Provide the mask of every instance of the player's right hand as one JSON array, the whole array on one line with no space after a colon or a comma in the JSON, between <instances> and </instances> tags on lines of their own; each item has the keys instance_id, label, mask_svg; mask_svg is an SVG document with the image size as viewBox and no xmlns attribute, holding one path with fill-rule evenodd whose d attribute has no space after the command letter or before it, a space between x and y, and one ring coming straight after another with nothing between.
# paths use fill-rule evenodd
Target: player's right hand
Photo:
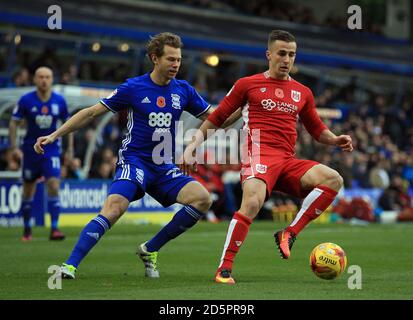
<instances>
[{"instance_id":1,"label":"player's right hand","mask_svg":"<svg viewBox=\"0 0 413 320\"><path fill-rule=\"evenodd\" d=\"M44 150L43 146L54 142L56 140L52 138L51 135L47 135L49 136L42 136L38 138L34 146L34 149L36 153L40 154L44 154Z\"/></svg>"}]
</instances>

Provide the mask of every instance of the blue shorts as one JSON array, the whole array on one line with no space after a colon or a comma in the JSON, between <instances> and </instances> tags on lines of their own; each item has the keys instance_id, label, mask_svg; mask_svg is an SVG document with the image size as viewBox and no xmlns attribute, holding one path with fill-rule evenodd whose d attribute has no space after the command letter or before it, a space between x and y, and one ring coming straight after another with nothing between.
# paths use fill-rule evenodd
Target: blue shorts
<instances>
[{"instance_id":1,"label":"blue shorts","mask_svg":"<svg viewBox=\"0 0 413 320\"><path fill-rule=\"evenodd\" d=\"M119 194L125 197L131 202L142 198L146 192L152 197L165 207L167 207L175 203L179 192L188 182L195 181L192 177L184 175L175 164L164 164L158 165L149 160L140 158L130 163L118 164L116 170L114 180L111 185L108 194Z\"/></svg>"},{"instance_id":2,"label":"blue shorts","mask_svg":"<svg viewBox=\"0 0 413 320\"><path fill-rule=\"evenodd\" d=\"M22 147L23 155L23 166L22 164L23 181L30 182L34 181L42 176L48 179L52 177L60 178L61 174L60 154L57 152L46 152L42 155L36 153L33 149L33 147Z\"/></svg>"}]
</instances>

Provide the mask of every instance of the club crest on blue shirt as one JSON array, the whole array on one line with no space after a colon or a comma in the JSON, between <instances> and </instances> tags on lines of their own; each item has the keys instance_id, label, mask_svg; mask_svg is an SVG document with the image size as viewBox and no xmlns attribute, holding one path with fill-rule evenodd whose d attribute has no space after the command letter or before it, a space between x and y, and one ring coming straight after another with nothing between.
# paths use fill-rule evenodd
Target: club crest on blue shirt
<instances>
[{"instance_id":1,"label":"club crest on blue shirt","mask_svg":"<svg viewBox=\"0 0 413 320\"><path fill-rule=\"evenodd\" d=\"M172 107L176 109L181 109L180 100L180 96L177 94L171 94L172 102Z\"/></svg>"},{"instance_id":2,"label":"club crest on blue shirt","mask_svg":"<svg viewBox=\"0 0 413 320\"><path fill-rule=\"evenodd\" d=\"M157 99L156 103L158 107L162 108L165 107L166 103L165 98L162 96L158 96Z\"/></svg>"},{"instance_id":3,"label":"club crest on blue shirt","mask_svg":"<svg viewBox=\"0 0 413 320\"><path fill-rule=\"evenodd\" d=\"M49 110L47 106L43 105L45 106L42 106L41 111L42 114L48 114Z\"/></svg>"},{"instance_id":4,"label":"club crest on blue shirt","mask_svg":"<svg viewBox=\"0 0 413 320\"><path fill-rule=\"evenodd\" d=\"M54 102L51 106L51 111L53 115L58 115L59 113L59 105L55 103Z\"/></svg>"}]
</instances>

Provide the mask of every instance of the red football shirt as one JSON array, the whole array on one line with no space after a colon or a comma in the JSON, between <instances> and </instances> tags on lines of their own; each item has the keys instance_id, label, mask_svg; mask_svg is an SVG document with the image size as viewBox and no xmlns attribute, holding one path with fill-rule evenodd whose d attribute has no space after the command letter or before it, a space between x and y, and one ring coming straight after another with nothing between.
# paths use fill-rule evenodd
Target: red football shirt
<instances>
[{"instance_id":1,"label":"red football shirt","mask_svg":"<svg viewBox=\"0 0 413 320\"><path fill-rule=\"evenodd\" d=\"M259 142L260 148L268 148L288 153L292 155L295 154L295 146L297 135L296 126L298 117L309 133L317 140L324 129L327 129L326 125L322 122L316 110L313 94L309 88L291 78L287 80L279 80L270 78L268 70L266 72L239 79L234 85L227 95L221 102L218 107L207 119L219 128L225 120L234 112L239 108L242 108L242 115L244 122L244 128L252 133L254 129L260 129Z\"/></svg>"}]
</instances>

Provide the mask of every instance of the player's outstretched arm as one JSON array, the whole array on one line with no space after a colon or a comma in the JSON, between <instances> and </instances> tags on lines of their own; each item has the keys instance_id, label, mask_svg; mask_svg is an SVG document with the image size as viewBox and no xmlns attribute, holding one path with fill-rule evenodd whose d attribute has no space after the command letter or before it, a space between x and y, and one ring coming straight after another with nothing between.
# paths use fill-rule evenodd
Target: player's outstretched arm
<instances>
[{"instance_id":1,"label":"player's outstretched arm","mask_svg":"<svg viewBox=\"0 0 413 320\"><path fill-rule=\"evenodd\" d=\"M326 130L323 130L318 139L319 142L324 144L337 146L341 148L344 151L351 152L353 149L352 140L350 136L348 135L341 135L337 136L329 130L325 129Z\"/></svg>"},{"instance_id":2,"label":"player's outstretched arm","mask_svg":"<svg viewBox=\"0 0 413 320\"><path fill-rule=\"evenodd\" d=\"M81 128L85 126L92 121L92 120L109 111L110 110L101 103L97 103L96 105L83 109L78 112L74 115L66 122L59 128L51 134L47 136L43 136L38 138L36 143L34 146L35 151L40 154L44 154L43 146L52 143L57 139L69 133L76 131Z\"/></svg>"},{"instance_id":3,"label":"player's outstretched arm","mask_svg":"<svg viewBox=\"0 0 413 320\"><path fill-rule=\"evenodd\" d=\"M241 108L239 108L229 116L224 122L221 126L221 128L227 129L232 125L238 120L241 118L242 112ZM207 118L217 109L210 107L206 113L205 113L200 117L198 118L201 119L203 121L207 120Z\"/></svg>"},{"instance_id":4,"label":"player's outstretched arm","mask_svg":"<svg viewBox=\"0 0 413 320\"><path fill-rule=\"evenodd\" d=\"M191 171L196 170L196 151L199 146L210 136L215 133L215 129L220 128L209 120L212 115L221 115L222 120L220 124L220 127L227 128L238 120L241 116L241 109L236 107L229 103L226 112L222 112L222 106L221 110L215 109L210 108L207 113L200 117L204 121L193 137L191 143L186 147L182 157L177 164L178 164L180 168L185 174L189 174Z\"/></svg>"}]
</instances>

